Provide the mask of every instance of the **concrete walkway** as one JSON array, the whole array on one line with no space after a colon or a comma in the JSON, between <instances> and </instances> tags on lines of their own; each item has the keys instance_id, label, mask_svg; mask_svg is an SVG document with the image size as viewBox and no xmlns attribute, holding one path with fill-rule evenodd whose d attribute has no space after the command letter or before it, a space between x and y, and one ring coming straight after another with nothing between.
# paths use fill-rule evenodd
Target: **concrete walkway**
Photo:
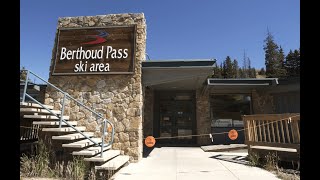
<instances>
[{"instance_id":1,"label":"concrete walkway","mask_svg":"<svg viewBox=\"0 0 320 180\"><path fill-rule=\"evenodd\" d=\"M247 154L247 150L242 150L227 152L205 152L198 147L164 147L160 148L156 148L151 152L147 158L143 158L139 163L132 163L127 166L122 168L113 178L115 180L130 180L134 179L141 180L211 180L213 179L218 180L235 180L239 179L248 180L269 180L278 179L275 175L265 170L259 168L243 165L247 162L243 159Z\"/></svg>"}]
</instances>

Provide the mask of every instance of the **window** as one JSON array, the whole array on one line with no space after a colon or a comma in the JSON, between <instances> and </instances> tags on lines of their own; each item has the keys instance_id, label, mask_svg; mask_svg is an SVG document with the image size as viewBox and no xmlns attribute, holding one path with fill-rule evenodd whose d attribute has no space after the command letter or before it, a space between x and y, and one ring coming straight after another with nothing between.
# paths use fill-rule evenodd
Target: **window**
<instances>
[{"instance_id":1,"label":"window","mask_svg":"<svg viewBox=\"0 0 320 180\"><path fill-rule=\"evenodd\" d=\"M243 127L243 122L241 118L241 115L246 115L251 114L251 107L250 109L251 101L251 96L248 94L227 94L219 95L221 94L217 95L211 95L210 98L210 108L211 126L214 127Z\"/></svg>"}]
</instances>

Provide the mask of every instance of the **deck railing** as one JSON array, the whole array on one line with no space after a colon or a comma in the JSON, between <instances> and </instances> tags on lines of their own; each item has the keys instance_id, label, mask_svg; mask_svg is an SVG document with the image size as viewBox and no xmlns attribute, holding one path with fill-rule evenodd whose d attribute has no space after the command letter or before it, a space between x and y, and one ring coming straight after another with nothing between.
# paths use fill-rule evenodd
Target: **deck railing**
<instances>
[{"instance_id":1,"label":"deck railing","mask_svg":"<svg viewBox=\"0 0 320 180\"><path fill-rule=\"evenodd\" d=\"M300 113L288 113L286 114L263 114L247 115L243 115L242 118L244 123L245 131L245 144L255 146L264 146L286 148L290 148L295 149L300 152Z\"/></svg>"}]
</instances>

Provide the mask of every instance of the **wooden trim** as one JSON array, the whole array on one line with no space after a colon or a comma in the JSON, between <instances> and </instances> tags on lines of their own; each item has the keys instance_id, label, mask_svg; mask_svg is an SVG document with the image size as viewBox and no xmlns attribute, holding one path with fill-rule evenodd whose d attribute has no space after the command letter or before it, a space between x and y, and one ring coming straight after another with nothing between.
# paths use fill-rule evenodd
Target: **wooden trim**
<instances>
[{"instance_id":1,"label":"wooden trim","mask_svg":"<svg viewBox=\"0 0 320 180\"><path fill-rule=\"evenodd\" d=\"M270 134L270 125L269 127L270 122L267 121L267 129L269 142L272 142Z\"/></svg>"},{"instance_id":2,"label":"wooden trim","mask_svg":"<svg viewBox=\"0 0 320 180\"><path fill-rule=\"evenodd\" d=\"M255 141L258 141L258 135L256 125L256 120L253 120L253 123L254 127L253 125L254 135Z\"/></svg>"},{"instance_id":3,"label":"wooden trim","mask_svg":"<svg viewBox=\"0 0 320 180\"><path fill-rule=\"evenodd\" d=\"M298 143L300 143L300 131L298 122L295 123L296 127L296 130L298 138Z\"/></svg>"},{"instance_id":4,"label":"wooden trim","mask_svg":"<svg viewBox=\"0 0 320 180\"><path fill-rule=\"evenodd\" d=\"M274 122L273 122L269 125L271 125L272 133L273 142L276 142L275 137L274 124Z\"/></svg>"},{"instance_id":5,"label":"wooden trim","mask_svg":"<svg viewBox=\"0 0 320 180\"><path fill-rule=\"evenodd\" d=\"M251 140L250 137L250 125L249 121L246 121L247 128L246 126L247 130L247 140L250 141Z\"/></svg>"},{"instance_id":6,"label":"wooden trim","mask_svg":"<svg viewBox=\"0 0 320 180\"><path fill-rule=\"evenodd\" d=\"M262 125L264 133L264 142L267 142L266 137L266 133L264 120L262 120Z\"/></svg>"},{"instance_id":7,"label":"wooden trim","mask_svg":"<svg viewBox=\"0 0 320 180\"><path fill-rule=\"evenodd\" d=\"M292 136L292 140L294 144L295 143L297 142L295 135L296 134L295 131L294 126L295 128L294 123L296 122L290 122L290 128Z\"/></svg>"},{"instance_id":8,"label":"wooden trim","mask_svg":"<svg viewBox=\"0 0 320 180\"><path fill-rule=\"evenodd\" d=\"M286 134L288 139L288 143L291 143L290 134L288 126L289 120L286 120L285 123L286 130Z\"/></svg>"},{"instance_id":9,"label":"wooden trim","mask_svg":"<svg viewBox=\"0 0 320 180\"><path fill-rule=\"evenodd\" d=\"M244 131L245 141L249 141L249 136L248 138L249 131L248 133L249 129L247 129L248 127L248 123L245 119L243 115L242 118L242 119L244 123Z\"/></svg>"},{"instance_id":10,"label":"wooden trim","mask_svg":"<svg viewBox=\"0 0 320 180\"><path fill-rule=\"evenodd\" d=\"M258 124L259 130L260 141L262 141L262 136L261 127L260 120L258 120Z\"/></svg>"},{"instance_id":11,"label":"wooden trim","mask_svg":"<svg viewBox=\"0 0 320 180\"><path fill-rule=\"evenodd\" d=\"M281 143L280 135L279 131L279 127L278 123L280 122L275 122L276 124L276 129L277 135L278 143Z\"/></svg>"},{"instance_id":12,"label":"wooden trim","mask_svg":"<svg viewBox=\"0 0 320 180\"><path fill-rule=\"evenodd\" d=\"M280 123L281 128L282 138L283 143L286 143L284 134L283 121L279 121Z\"/></svg>"},{"instance_id":13,"label":"wooden trim","mask_svg":"<svg viewBox=\"0 0 320 180\"><path fill-rule=\"evenodd\" d=\"M259 142L247 141L246 144L249 145L255 146L253 145L262 146L267 146L278 147L287 148L300 149L300 144L296 144L282 143L271 143Z\"/></svg>"}]
</instances>

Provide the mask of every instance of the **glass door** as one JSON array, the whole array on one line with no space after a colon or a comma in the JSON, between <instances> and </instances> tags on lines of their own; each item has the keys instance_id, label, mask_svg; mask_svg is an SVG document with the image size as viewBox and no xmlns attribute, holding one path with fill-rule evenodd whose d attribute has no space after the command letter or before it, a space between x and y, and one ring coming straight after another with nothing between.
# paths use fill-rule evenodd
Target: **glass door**
<instances>
[{"instance_id":1,"label":"glass door","mask_svg":"<svg viewBox=\"0 0 320 180\"><path fill-rule=\"evenodd\" d=\"M160 102L160 124L159 128L160 132L160 137L164 137L185 136L192 135L194 132L194 110L193 101L187 100L166 100ZM178 137L180 138L165 139L161 140L161 143L170 144L191 144L195 142L194 139L196 138L188 137Z\"/></svg>"}]
</instances>

